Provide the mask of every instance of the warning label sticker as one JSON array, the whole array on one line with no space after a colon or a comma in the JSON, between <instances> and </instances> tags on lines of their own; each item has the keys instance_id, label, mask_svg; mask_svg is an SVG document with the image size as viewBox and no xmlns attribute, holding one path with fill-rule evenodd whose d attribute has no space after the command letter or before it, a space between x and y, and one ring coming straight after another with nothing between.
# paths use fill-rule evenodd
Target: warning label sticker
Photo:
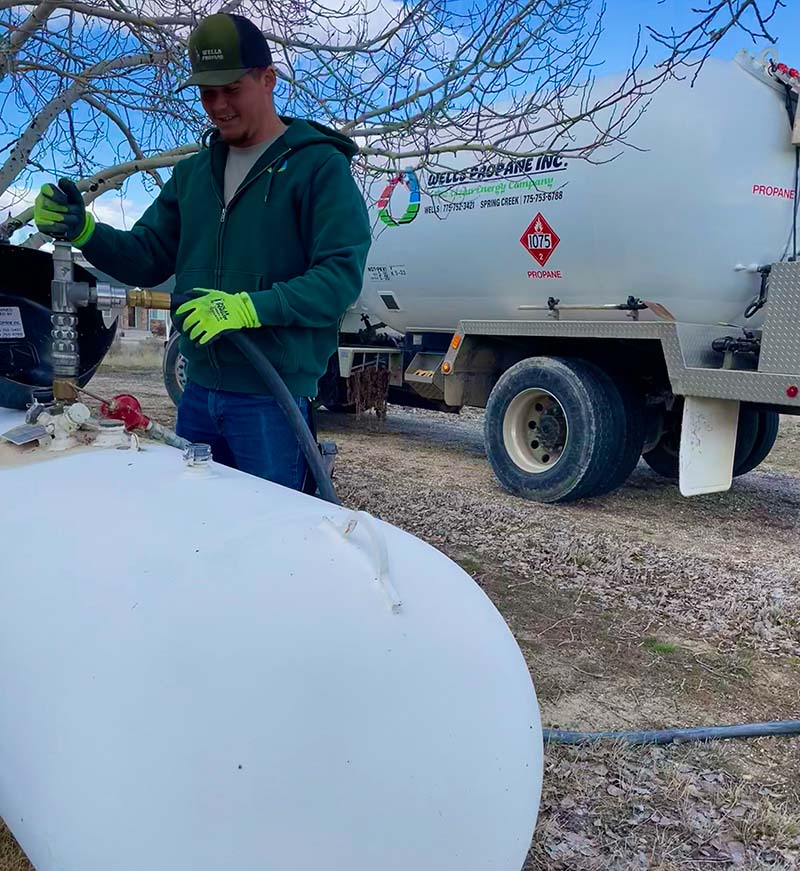
<instances>
[{"instance_id":1,"label":"warning label sticker","mask_svg":"<svg viewBox=\"0 0 800 871\"><path fill-rule=\"evenodd\" d=\"M0 307L0 339L10 339L25 338L25 335L19 307Z\"/></svg>"},{"instance_id":2,"label":"warning label sticker","mask_svg":"<svg viewBox=\"0 0 800 871\"><path fill-rule=\"evenodd\" d=\"M541 213L538 213L520 238L520 242L537 262L543 267L547 262L560 242L560 238L546 220Z\"/></svg>"}]
</instances>

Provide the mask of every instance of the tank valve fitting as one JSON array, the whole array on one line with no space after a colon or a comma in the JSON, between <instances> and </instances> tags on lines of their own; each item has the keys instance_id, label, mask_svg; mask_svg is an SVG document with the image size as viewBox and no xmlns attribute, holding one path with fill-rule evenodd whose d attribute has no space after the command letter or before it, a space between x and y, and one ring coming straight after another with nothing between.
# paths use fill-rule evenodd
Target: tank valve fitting
<instances>
[{"instance_id":1,"label":"tank valve fitting","mask_svg":"<svg viewBox=\"0 0 800 871\"><path fill-rule=\"evenodd\" d=\"M190 444L187 440L179 436L172 430L153 421L143 413L139 399L129 394L119 394L111 398L111 402L102 402L100 409L101 414L104 418L121 421L125 427L126 431L143 430L149 437L162 441L170 446L185 450Z\"/></svg>"},{"instance_id":2,"label":"tank valve fitting","mask_svg":"<svg viewBox=\"0 0 800 871\"><path fill-rule=\"evenodd\" d=\"M57 401L72 402L77 401L76 381L80 371L78 335L78 308L94 305L102 311L119 310L127 305L140 307L170 309L170 294L158 291L120 288L105 284L91 286L86 282L75 281L71 246L69 242L55 241L53 255L53 279L51 283L51 353L53 369L53 396Z\"/></svg>"},{"instance_id":3,"label":"tank valve fitting","mask_svg":"<svg viewBox=\"0 0 800 871\"><path fill-rule=\"evenodd\" d=\"M210 445L202 443L187 443L183 453L185 464L189 467L206 467L212 458Z\"/></svg>"},{"instance_id":4,"label":"tank valve fitting","mask_svg":"<svg viewBox=\"0 0 800 871\"><path fill-rule=\"evenodd\" d=\"M79 359L77 326L78 322L76 307L73 301L74 286L71 244L57 241L54 245L53 258L53 279L51 285L51 347L53 371L53 395L56 400L65 401L74 401L78 398L73 383L79 373Z\"/></svg>"}]
</instances>

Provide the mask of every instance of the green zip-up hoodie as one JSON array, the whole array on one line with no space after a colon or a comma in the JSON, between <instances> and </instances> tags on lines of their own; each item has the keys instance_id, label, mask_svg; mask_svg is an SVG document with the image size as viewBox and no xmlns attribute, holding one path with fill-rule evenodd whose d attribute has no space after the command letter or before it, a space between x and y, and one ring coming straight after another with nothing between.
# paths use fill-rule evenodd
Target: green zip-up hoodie
<instances>
[{"instance_id":1,"label":"green zip-up hoodie","mask_svg":"<svg viewBox=\"0 0 800 871\"><path fill-rule=\"evenodd\" d=\"M262 328L249 330L295 396L316 396L318 382L336 348L340 319L360 294L370 239L368 212L349 168L357 149L350 139L314 122L282 118L288 129L259 159L225 209L223 204L224 170L228 148L215 130L200 153L179 163L154 202L129 232L98 224L82 250L90 263L130 286L153 287L176 274L171 313L179 330L182 322L174 313L196 287L251 294ZM268 392L251 365L224 336L202 348L182 334L179 348L188 362L188 379L208 388L250 393Z\"/></svg>"}]
</instances>

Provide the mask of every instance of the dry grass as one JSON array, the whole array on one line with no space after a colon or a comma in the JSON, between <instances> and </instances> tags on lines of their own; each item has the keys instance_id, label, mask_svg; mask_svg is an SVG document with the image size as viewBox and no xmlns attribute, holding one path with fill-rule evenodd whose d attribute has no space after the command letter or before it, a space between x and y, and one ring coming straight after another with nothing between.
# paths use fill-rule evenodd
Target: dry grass
<instances>
[{"instance_id":1,"label":"dry grass","mask_svg":"<svg viewBox=\"0 0 800 871\"><path fill-rule=\"evenodd\" d=\"M797 810L798 792L776 771L763 781L741 773L738 747L731 745L695 745L684 748L638 748L599 745L580 747L548 747L540 821L525 871L594 871L609 869L661 869L665 871L692 871L712 867L785 870L797 868L800 861L800 824ZM792 758L790 746L772 741L752 742L765 755L774 753L788 764Z\"/></svg>"},{"instance_id":2,"label":"dry grass","mask_svg":"<svg viewBox=\"0 0 800 871\"><path fill-rule=\"evenodd\" d=\"M18 846L5 825L2 819L0 819L0 867L1 871L33 871L33 868L30 864L22 851Z\"/></svg>"},{"instance_id":3,"label":"dry grass","mask_svg":"<svg viewBox=\"0 0 800 871\"><path fill-rule=\"evenodd\" d=\"M124 342L117 338L102 364L101 371L106 372L117 372L144 371L160 372L161 368L164 344L164 338L149 337L139 341Z\"/></svg>"}]
</instances>

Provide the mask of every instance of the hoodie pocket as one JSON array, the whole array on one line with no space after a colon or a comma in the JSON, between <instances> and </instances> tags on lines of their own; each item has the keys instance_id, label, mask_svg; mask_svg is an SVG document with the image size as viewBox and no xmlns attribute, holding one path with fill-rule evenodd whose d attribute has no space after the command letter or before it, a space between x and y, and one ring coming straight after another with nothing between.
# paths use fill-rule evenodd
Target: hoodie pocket
<instances>
[{"instance_id":1,"label":"hoodie pocket","mask_svg":"<svg viewBox=\"0 0 800 871\"><path fill-rule=\"evenodd\" d=\"M262 276L258 273L241 270L224 269L217 280L217 272L214 268L193 267L181 271L176 277L174 296L180 296L184 302L193 297L192 291L196 289L219 290L229 293L246 292L255 292L262 289Z\"/></svg>"},{"instance_id":2,"label":"hoodie pocket","mask_svg":"<svg viewBox=\"0 0 800 871\"><path fill-rule=\"evenodd\" d=\"M214 288L228 293L247 292L249 293L256 292L262 289L262 276L258 273L251 272L240 270L224 269L221 274L220 279L220 286Z\"/></svg>"},{"instance_id":3,"label":"hoodie pocket","mask_svg":"<svg viewBox=\"0 0 800 871\"><path fill-rule=\"evenodd\" d=\"M228 293L248 292L253 293L263 289L263 277L258 273L234 269L223 269L218 279L215 269L191 268L183 270L177 277L173 300L173 313L178 306L194 297L193 290L197 288L221 290ZM218 340L201 347L193 343L184 335L181 342L181 351L190 361L190 372L192 360L204 361L218 371L224 380L225 372L252 370L252 366L234 345L221 336ZM278 334L280 330L266 326L250 332L264 354L278 371L286 371L287 364L293 356Z\"/></svg>"},{"instance_id":4,"label":"hoodie pocket","mask_svg":"<svg viewBox=\"0 0 800 871\"><path fill-rule=\"evenodd\" d=\"M181 270L175 277L175 286L172 295L172 312L194 295L190 292L195 288L213 288L214 270L210 268L191 268Z\"/></svg>"},{"instance_id":5,"label":"hoodie pocket","mask_svg":"<svg viewBox=\"0 0 800 871\"><path fill-rule=\"evenodd\" d=\"M280 371L284 370L288 355L287 347L278 335L279 330L265 326L249 332L258 344L261 350L267 357L274 367ZM220 289L229 293L245 292L254 293L263 289L263 278L261 274L240 270L226 269L221 274ZM252 365L242 355L240 351L230 343L223 340L214 343L215 351L220 367L243 368L252 369Z\"/></svg>"}]
</instances>

